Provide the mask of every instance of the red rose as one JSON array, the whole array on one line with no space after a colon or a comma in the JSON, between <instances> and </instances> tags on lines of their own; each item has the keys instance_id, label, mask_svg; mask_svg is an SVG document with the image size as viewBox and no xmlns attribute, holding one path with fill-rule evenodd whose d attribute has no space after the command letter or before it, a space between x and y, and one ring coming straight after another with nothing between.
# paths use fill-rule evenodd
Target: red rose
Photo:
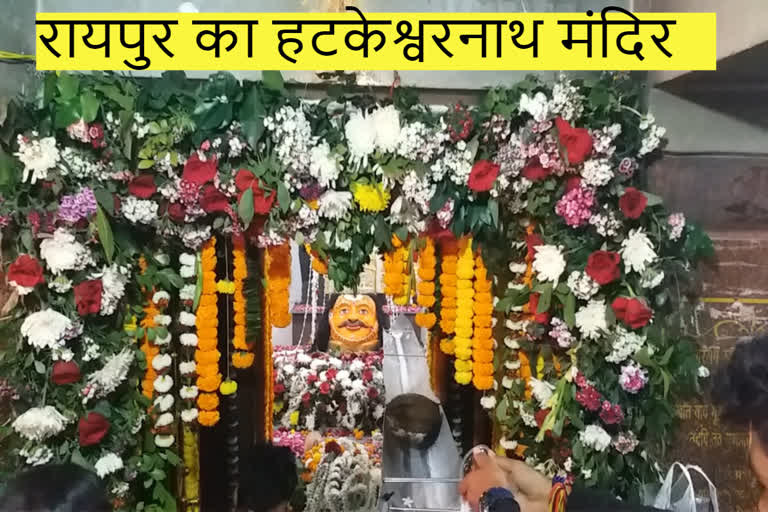
<instances>
[{"instance_id":1,"label":"red rose","mask_svg":"<svg viewBox=\"0 0 768 512\"><path fill-rule=\"evenodd\" d=\"M472 191L479 192L489 191L492 187L498 175L500 169L500 165L487 160L478 160L473 166L468 179L468 186Z\"/></svg>"},{"instance_id":2,"label":"red rose","mask_svg":"<svg viewBox=\"0 0 768 512\"><path fill-rule=\"evenodd\" d=\"M272 191L267 195L263 189L261 182L256 178L252 172L246 169L240 169L235 178L235 183L237 188L240 192L238 196L238 203L244 192L249 189L253 190L254 213L258 215L264 215L268 214L274 203L276 198L276 192Z\"/></svg>"},{"instance_id":3,"label":"red rose","mask_svg":"<svg viewBox=\"0 0 768 512\"><path fill-rule=\"evenodd\" d=\"M529 301L528 305L530 313L534 315L534 322L541 324L547 324L550 319L550 315L548 311L537 313L540 295L541 294L535 293L531 293L529 296Z\"/></svg>"},{"instance_id":4,"label":"red rose","mask_svg":"<svg viewBox=\"0 0 768 512\"><path fill-rule=\"evenodd\" d=\"M92 446L98 444L106 435L110 427L109 421L102 415L96 412L91 412L85 417L80 419L78 426L79 442L80 446Z\"/></svg>"},{"instance_id":5,"label":"red rose","mask_svg":"<svg viewBox=\"0 0 768 512\"><path fill-rule=\"evenodd\" d=\"M274 385L273 390L275 394L282 394L284 391L285 393L285 387L282 383L278 383Z\"/></svg>"},{"instance_id":6,"label":"red rose","mask_svg":"<svg viewBox=\"0 0 768 512\"><path fill-rule=\"evenodd\" d=\"M337 375L338 371L338 370L331 368L326 371L326 376L328 381L331 381L335 379Z\"/></svg>"},{"instance_id":7,"label":"red rose","mask_svg":"<svg viewBox=\"0 0 768 512\"><path fill-rule=\"evenodd\" d=\"M306 403L304 404L309 404L309 403L311 400L311 394L308 392L307 392L302 395L302 402Z\"/></svg>"},{"instance_id":8,"label":"red rose","mask_svg":"<svg viewBox=\"0 0 768 512\"><path fill-rule=\"evenodd\" d=\"M593 143L592 138L586 128L574 128L566 121L559 117L555 121L559 136L560 145L563 147L568 163L572 166L578 165L584 162L590 155L592 151Z\"/></svg>"},{"instance_id":9,"label":"red rose","mask_svg":"<svg viewBox=\"0 0 768 512\"><path fill-rule=\"evenodd\" d=\"M330 391L330 383L326 381L321 383L319 389L321 394L327 395Z\"/></svg>"},{"instance_id":10,"label":"red rose","mask_svg":"<svg viewBox=\"0 0 768 512\"><path fill-rule=\"evenodd\" d=\"M143 199L148 199L157 191L157 187L154 181L154 176L150 174L143 174L133 179L129 185L128 190L131 195Z\"/></svg>"},{"instance_id":11,"label":"red rose","mask_svg":"<svg viewBox=\"0 0 768 512\"><path fill-rule=\"evenodd\" d=\"M74 296L78 312L80 316L85 316L89 314L98 314L101 308L103 286L102 281L97 279L82 282L74 286Z\"/></svg>"},{"instance_id":12,"label":"red rose","mask_svg":"<svg viewBox=\"0 0 768 512\"><path fill-rule=\"evenodd\" d=\"M540 181L546 178L551 174L551 170L546 168L542 166L540 162L539 157L535 157L529 162L523 170L522 173L525 178L531 181Z\"/></svg>"},{"instance_id":13,"label":"red rose","mask_svg":"<svg viewBox=\"0 0 768 512\"><path fill-rule=\"evenodd\" d=\"M226 212L229 206L229 201L227 197L213 185L207 185L204 190L201 198L200 199L200 205L203 210L208 213L221 212Z\"/></svg>"},{"instance_id":14,"label":"red rose","mask_svg":"<svg viewBox=\"0 0 768 512\"><path fill-rule=\"evenodd\" d=\"M213 180L217 173L217 161L215 157L210 157L205 161L201 160L198 153L196 151L186 162L183 170L182 179L196 185L202 185Z\"/></svg>"},{"instance_id":15,"label":"red rose","mask_svg":"<svg viewBox=\"0 0 768 512\"><path fill-rule=\"evenodd\" d=\"M20 287L33 288L39 284L44 283L43 270L38 260L33 257L26 254L22 254L8 267L7 278L8 282Z\"/></svg>"},{"instance_id":16,"label":"red rose","mask_svg":"<svg viewBox=\"0 0 768 512\"><path fill-rule=\"evenodd\" d=\"M81 377L80 369L76 363L72 361L60 361L53 363L51 378L53 383L59 385L71 384L79 381Z\"/></svg>"},{"instance_id":17,"label":"red rose","mask_svg":"<svg viewBox=\"0 0 768 512\"><path fill-rule=\"evenodd\" d=\"M317 375L315 374L309 374L307 378L307 382L310 384L312 384L318 381L319 380Z\"/></svg>"},{"instance_id":18,"label":"red rose","mask_svg":"<svg viewBox=\"0 0 768 512\"><path fill-rule=\"evenodd\" d=\"M648 197L640 191L632 187L627 187L619 200L619 207L625 216L630 219L638 219L642 214L648 203Z\"/></svg>"},{"instance_id":19,"label":"red rose","mask_svg":"<svg viewBox=\"0 0 768 512\"><path fill-rule=\"evenodd\" d=\"M621 259L618 253L606 251L596 251L589 255L585 273L600 285L606 285L620 278L620 273L619 263Z\"/></svg>"},{"instance_id":20,"label":"red rose","mask_svg":"<svg viewBox=\"0 0 768 512\"><path fill-rule=\"evenodd\" d=\"M570 176L566 181L566 190L565 188L566 193L581 187L581 181L582 183L581 177L577 176Z\"/></svg>"},{"instance_id":21,"label":"red rose","mask_svg":"<svg viewBox=\"0 0 768 512\"><path fill-rule=\"evenodd\" d=\"M371 382L373 379L373 372L369 369L367 369L363 371L362 378L363 382L366 383Z\"/></svg>"},{"instance_id":22,"label":"red rose","mask_svg":"<svg viewBox=\"0 0 768 512\"><path fill-rule=\"evenodd\" d=\"M379 392L377 388L373 387L369 387L368 390L367 394L370 399L375 399L379 396Z\"/></svg>"},{"instance_id":23,"label":"red rose","mask_svg":"<svg viewBox=\"0 0 768 512\"><path fill-rule=\"evenodd\" d=\"M183 224L185 220L186 214L186 208L180 203L172 203L168 208L168 214L172 221L178 224Z\"/></svg>"},{"instance_id":24,"label":"red rose","mask_svg":"<svg viewBox=\"0 0 768 512\"><path fill-rule=\"evenodd\" d=\"M633 329L638 329L647 325L654 314L643 299L619 297L613 301L612 308L617 319L618 319Z\"/></svg>"},{"instance_id":25,"label":"red rose","mask_svg":"<svg viewBox=\"0 0 768 512\"><path fill-rule=\"evenodd\" d=\"M525 240L527 247L527 259L533 259L535 255L537 246L543 245L543 240L540 235L536 234L528 234Z\"/></svg>"}]
</instances>

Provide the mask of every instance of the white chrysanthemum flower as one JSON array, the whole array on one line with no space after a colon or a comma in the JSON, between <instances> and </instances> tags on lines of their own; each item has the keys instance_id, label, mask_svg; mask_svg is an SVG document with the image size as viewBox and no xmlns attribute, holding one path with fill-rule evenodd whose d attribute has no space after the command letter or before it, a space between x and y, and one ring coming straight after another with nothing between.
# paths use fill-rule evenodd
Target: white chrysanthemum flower
<instances>
[{"instance_id":1,"label":"white chrysanthemum flower","mask_svg":"<svg viewBox=\"0 0 768 512\"><path fill-rule=\"evenodd\" d=\"M28 440L39 442L61 433L70 421L65 417L53 406L44 406L42 407L34 407L29 409L17 417L11 426L16 433Z\"/></svg>"},{"instance_id":2,"label":"white chrysanthemum flower","mask_svg":"<svg viewBox=\"0 0 768 512\"><path fill-rule=\"evenodd\" d=\"M195 407L190 409L186 409L181 412L181 418L183 422L188 423L194 422L198 418L199 412Z\"/></svg>"},{"instance_id":3,"label":"white chrysanthemum flower","mask_svg":"<svg viewBox=\"0 0 768 512\"><path fill-rule=\"evenodd\" d=\"M549 407L549 403L553 395L555 388L556 387L547 382L536 379L531 379L530 382L532 395L539 403L540 408L544 409Z\"/></svg>"},{"instance_id":4,"label":"white chrysanthemum flower","mask_svg":"<svg viewBox=\"0 0 768 512\"><path fill-rule=\"evenodd\" d=\"M173 406L175 402L174 396L170 394L164 394L155 398L153 405L155 409L161 413L164 413L170 410Z\"/></svg>"},{"instance_id":5,"label":"white chrysanthemum flower","mask_svg":"<svg viewBox=\"0 0 768 512\"><path fill-rule=\"evenodd\" d=\"M169 448L174 445L175 439L173 435L156 435L154 439L156 446L160 448Z\"/></svg>"},{"instance_id":6,"label":"white chrysanthemum flower","mask_svg":"<svg viewBox=\"0 0 768 512\"><path fill-rule=\"evenodd\" d=\"M528 113L538 122L542 122L548 119L549 115L549 101L546 95L542 92L538 92L532 98L526 94L522 95L519 102L519 111Z\"/></svg>"},{"instance_id":7,"label":"white chrysanthemum flower","mask_svg":"<svg viewBox=\"0 0 768 512\"><path fill-rule=\"evenodd\" d=\"M179 364L179 370L182 375L193 375L196 371L196 361L184 361Z\"/></svg>"},{"instance_id":8,"label":"white chrysanthemum flower","mask_svg":"<svg viewBox=\"0 0 768 512\"><path fill-rule=\"evenodd\" d=\"M123 469L124 465L123 461L116 453L109 452L104 455L95 463L94 468L97 474L101 479L120 470Z\"/></svg>"},{"instance_id":9,"label":"white chrysanthemum flower","mask_svg":"<svg viewBox=\"0 0 768 512\"><path fill-rule=\"evenodd\" d=\"M156 304L161 302L162 301L170 301L170 294L163 290L161 290L154 293L152 298L152 302Z\"/></svg>"},{"instance_id":10,"label":"white chrysanthemum flower","mask_svg":"<svg viewBox=\"0 0 768 512\"><path fill-rule=\"evenodd\" d=\"M157 336L154 341L154 344L158 346L165 346L169 345L172 340L172 335L169 333L165 334L167 335L161 337Z\"/></svg>"},{"instance_id":11,"label":"white chrysanthemum flower","mask_svg":"<svg viewBox=\"0 0 768 512\"><path fill-rule=\"evenodd\" d=\"M119 304L125 293L125 287L128 281L128 276L123 272L127 269L122 268L115 264L104 267L102 273L92 276L92 278L100 278L102 281L102 298L100 310L100 315L105 316L111 315L116 311Z\"/></svg>"},{"instance_id":12,"label":"white chrysanthemum flower","mask_svg":"<svg viewBox=\"0 0 768 512\"><path fill-rule=\"evenodd\" d=\"M180 276L184 279L189 279L195 276L196 274L196 270L194 266L181 266L180 269Z\"/></svg>"},{"instance_id":13,"label":"white chrysanthemum flower","mask_svg":"<svg viewBox=\"0 0 768 512\"><path fill-rule=\"evenodd\" d=\"M40 255L45 262L49 270L54 274L58 275L65 271L74 270L81 270L94 262L90 252L86 247L75 240L75 236L64 228L59 228L54 232L53 237L44 239L40 244Z\"/></svg>"},{"instance_id":14,"label":"white chrysanthemum flower","mask_svg":"<svg viewBox=\"0 0 768 512\"><path fill-rule=\"evenodd\" d=\"M170 367L172 363L172 356L169 354L159 354L152 359L152 366L154 370L160 372Z\"/></svg>"},{"instance_id":15,"label":"white chrysanthemum flower","mask_svg":"<svg viewBox=\"0 0 768 512\"><path fill-rule=\"evenodd\" d=\"M536 247L536 254L533 263L533 269L537 274L538 281L551 281L556 283L561 275L564 271L566 266L566 261L559 247L551 245L541 245Z\"/></svg>"},{"instance_id":16,"label":"white chrysanthemum flower","mask_svg":"<svg viewBox=\"0 0 768 512\"><path fill-rule=\"evenodd\" d=\"M376 148L383 152L391 153L396 151L401 132L400 117L399 111L391 104L386 107L377 109L372 115L376 130L375 143Z\"/></svg>"},{"instance_id":17,"label":"white chrysanthemum flower","mask_svg":"<svg viewBox=\"0 0 768 512\"><path fill-rule=\"evenodd\" d=\"M69 318L51 309L46 309L31 314L27 316L21 326L20 331L22 336L26 338L28 344L38 349L42 349L47 348L51 349L59 347L67 333L74 326Z\"/></svg>"},{"instance_id":18,"label":"white chrysanthemum flower","mask_svg":"<svg viewBox=\"0 0 768 512\"><path fill-rule=\"evenodd\" d=\"M60 154L54 137L47 137L39 139L34 138L30 139L18 134L17 139L19 151L13 154L24 164L22 181L34 184L39 180L46 180L48 177L48 171L56 167L60 159Z\"/></svg>"},{"instance_id":19,"label":"white chrysanthemum flower","mask_svg":"<svg viewBox=\"0 0 768 512\"><path fill-rule=\"evenodd\" d=\"M158 314L153 317L153 319L154 323L158 326L166 327L170 325L172 318L168 315Z\"/></svg>"},{"instance_id":20,"label":"white chrysanthemum flower","mask_svg":"<svg viewBox=\"0 0 768 512\"><path fill-rule=\"evenodd\" d=\"M179 396L185 400L193 400L197 398L199 392L197 386L183 386L180 390Z\"/></svg>"},{"instance_id":21,"label":"white chrysanthemum flower","mask_svg":"<svg viewBox=\"0 0 768 512\"><path fill-rule=\"evenodd\" d=\"M577 298L585 301L590 299L599 292L600 285L584 272L574 271L569 276L567 282L568 286Z\"/></svg>"},{"instance_id":22,"label":"white chrysanthemum flower","mask_svg":"<svg viewBox=\"0 0 768 512\"><path fill-rule=\"evenodd\" d=\"M592 340L597 340L607 328L606 311L606 306L604 300L591 300L587 305L580 308L575 315L575 322L583 337Z\"/></svg>"},{"instance_id":23,"label":"white chrysanthemum flower","mask_svg":"<svg viewBox=\"0 0 768 512\"><path fill-rule=\"evenodd\" d=\"M515 350L520 348L520 344L516 338L508 337L504 337L504 345L510 349Z\"/></svg>"},{"instance_id":24,"label":"white chrysanthemum flower","mask_svg":"<svg viewBox=\"0 0 768 512\"><path fill-rule=\"evenodd\" d=\"M631 230L627 238L622 243L621 254L627 271L634 271L641 274L646 268L648 264L652 263L656 260L657 256L651 241L642 228Z\"/></svg>"},{"instance_id":25,"label":"white chrysanthemum flower","mask_svg":"<svg viewBox=\"0 0 768 512\"><path fill-rule=\"evenodd\" d=\"M184 266L196 266L197 259L194 254L186 253L182 253L179 258L180 264Z\"/></svg>"},{"instance_id":26,"label":"white chrysanthemum flower","mask_svg":"<svg viewBox=\"0 0 768 512\"><path fill-rule=\"evenodd\" d=\"M182 311L179 315L179 322L183 325L189 327L194 327L196 323L196 315L185 311Z\"/></svg>"},{"instance_id":27,"label":"white chrysanthemum flower","mask_svg":"<svg viewBox=\"0 0 768 512\"><path fill-rule=\"evenodd\" d=\"M189 284L182 287L179 294L180 299L185 301L190 300L188 301L194 300L196 292L196 285L192 284Z\"/></svg>"},{"instance_id":28,"label":"white chrysanthemum flower","mask_svg":"<svg viewBox=\"0 0 768 512\"><path fill-rule=\"evenodd\" d=\"M129 348L124 348L121 352L109 358L106 364L99 370L89 375L86 380L87 385L93 389L95 397L103 397L114 391L126 379L131 366L134 360L134 352Z\"/></svg>"},{"instance_id":29,"label":"white chrysanthemum flower","mask_svg":"<svg viewBox=\"0 0 768 512\"><path fill-rule=\"evenodd\" d=\"M169 412L165 412L158 416L157 420L155 422L155 427L160 428L169 426L173 424L174 420L173 414Z\"/></svg>"},{"instance_id":30,"label":"white chrysanthemum flower","mask_svg":"<svg viewBox=\"0 0 768 512\"><path fill-rule=\"evenodd\" d=\"M333 187L340 173L340 168L337 156L331 149L329 145L326 141L322 141L312 148L310 150L309 174L316 179L322 188Z\"/></svg>"},{"instance_id":31,"label":"white chrysanthemum flower","mask_svg":"<svg viewBox=\"0 0 768 512\"><path fill-rule=\"evenodd\" d=\"M345 126L345 134L350 155L354 162L360 162L365 161L370 154L374 152L377 132L373 117L358 111L351 115L349 120Z\"/></svg>"},{"instance_id":32,"label":"white chrysanthemum flower","mask_svg":"<svg viewBox=\"0 0 768 512\"><path fill-rule=\"evenodd\" d=\"M518 359L509 359L504 362L504 367L509 370L517 370L521 368L521 361Z\"/></svg>"},{"instance_id":33,"label":"white chrysanthemum flower","mask_svg":"<svg viewBox=\"0 0 768 512\"><path fill-rule=\"evenodd\" d=\"M156 378L153 383L153 389L159 393L168 393L173 385L173 380L171 376L167 375L161 375Z\"/></svg>"},{"instance_id":34,"label":"white chrysanthemum flower","mask_svg":"<svg viewBox=\"0 0 768 512\"><path fill-rule=\"evenodd\" d=\"M318 199L318 216L331 220L341 220L347 213L351 207L353 198L352 193L347 191L342 191L328 190Z\"/></svg>"},{"instance_id":35,"label":"white chrysanthemum flower","mask_svg":"<svg viewBox=\"0 0 768 512\"><path fill-rule=\"evenodd\" d=\"M583 445L596 451L601 452L605 451L611 444L612 440L611 436L601 427L598 425L588 425L584 430L579 433L579 438Z\"/></svg>"},{"instance_id":36,"label":"white chrysanthemum flower","mask_svg":"<svg viewBox=\"0 0 768 512\"><path fill-rule=\"evenodd\" d=\"M488 396L484 396L480 399L480 403L483 408L487 410L491 410L495 408L497 403L497 401L495 397L491 395L486 395Z\"/></svg>"},{"instance_id":37,"label":"white chrysanthemum flower","mask_svg":"<svg viewBox=\"0 0 768 512\"><path fill-rule=\"evenodd\" d=\"M194 333L184 333L180 335L180 341L183 346L190 347L196 347L198 344L198 336Z\"/></svg>"}]
</instances>

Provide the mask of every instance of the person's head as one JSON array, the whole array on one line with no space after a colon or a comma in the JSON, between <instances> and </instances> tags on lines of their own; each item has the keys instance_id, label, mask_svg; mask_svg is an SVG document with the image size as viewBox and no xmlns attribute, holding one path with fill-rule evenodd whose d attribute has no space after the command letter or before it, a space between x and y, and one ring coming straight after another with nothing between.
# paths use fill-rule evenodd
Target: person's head
<instances>
[{"instance_id":1,"label":"person's head","mask_svg":"<svg viewBox=\"0 0 768 512\"><path fill-rule=\"evenodd\" d=\"M764 487L768 487L768 337L764 336L745 343L737 345L730 360L720 373L714 388L714 397L721 407L723 419L732 424L748 428L750 437L749 454L751 465L758 479Z\"/></svg>"},{"instance_id":2,"label":"person's head","mask_svg":"<svg viewBox=\"0 0 768 512\"><path fill-rule=\"evenodd\" d=\"M112 508L103 482L97 475L75 464L53 464L33 468L19 474L11 480L0 498L0 512L110 512Z\"/></svg>"},{"instance_id":3,"label":"person's head","mask_svg":"<svg viewBox=\"0 0 768 512\"><path fill-rule=\"evenodd\" d=\"M240 504L247 510L251 512L287 512L290 508L290 502L298 483L298 474L295 456L289 448L277 446L268 443L255 446L248 454L244 461L243 474L240 487L241 491L241 497Z\"/></svg>"}]
</instances>

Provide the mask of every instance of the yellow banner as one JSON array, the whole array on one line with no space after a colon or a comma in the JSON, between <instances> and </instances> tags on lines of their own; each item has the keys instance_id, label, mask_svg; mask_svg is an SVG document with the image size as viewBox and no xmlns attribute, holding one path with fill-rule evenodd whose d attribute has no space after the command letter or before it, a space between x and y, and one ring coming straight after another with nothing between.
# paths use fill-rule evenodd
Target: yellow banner
<instances>
[{"instance_id":1,"label":"yellow banner","mask_svg":"<svg viewBox=\"0 0 768 512\"><path fill-rule=\"evenodd\" d=\"M217 14L157 13L38 13L36 55L38 70L318 70L322 69L363 70L713 70L716 66L716 15L712 13L632 13L616 7L593 13L363 13L353 7L344 13L221 13Z\"/></svg>"}]
</instances>

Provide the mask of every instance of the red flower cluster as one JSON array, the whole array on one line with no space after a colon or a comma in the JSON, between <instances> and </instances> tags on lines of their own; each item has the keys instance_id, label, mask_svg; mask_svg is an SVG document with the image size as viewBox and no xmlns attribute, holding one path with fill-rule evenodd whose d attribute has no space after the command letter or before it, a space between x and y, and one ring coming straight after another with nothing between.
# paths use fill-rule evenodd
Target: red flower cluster
<instances>
[{"instance_id":1,"label":"red flower cluster","mask_svg":"<svg viewBox=\"0 0 768 512\"><path fill-rule=\"evenodd\" d=\"M575 395L577 402L589 411L594 412L600 411L599 414L600 419L607 425L611 425L620 424L624 419L624 414L621 406L617 404L613 404L609 401L604 399L598 390L591 384L586 379L583 374L578 373L574 380L579 389Z\"/></svg>"},{"instance_id":2,"label":"red flower cluster","mask_svg":"<svg viewBox=\"0 0 768 512\"><path fill-rule=\"evenodd\" d=\"M653 312L648 306L645 300L636 298L617 297L612 304L612 308L617 319L633 329L638 329L648 325L653 316Z\"/></svg>"},{"instance_id":3,"label":"red flower cluster","mask_svg":"<svg viewBox=\"0 0 768 512\"><path fill-rule=\"evenodd\" d=\"M624 215L630 219L636 219L640 218L648 203L648 198L644 193L632 187L627 187L619 200L619 207Z\"/></svg>"},{"instance_id":4,"label":"red flower cluster","mask_svg":"<svg viewBox=\"0 0 768 512\"><path fill-rule=\"evenodd\" d=\"M475 192L485 192L491 190L500 170L500 166L497 164L487 160L479 160L474 164L469 176L468 183L468 187Z\"/></svg>"},{"instance_id":5,"label":"red flower cluster","mask_svg":"<svg viewBox=\"0 0 768 512\"><path fill-rule=\"evenodd\" d=\"M523 170L522 175L527 179L534 182L544 180L551 174L551 168L546 168L541 164L538 156L537 156L530 160Z\"/></svg>"},{"instance_id":6,"label":"red flower cluster","mask_svg":"<svg viewBox=\"0 0 768 512\"><path fill-rule=\"evenodd\" d=\"M584 407L588 410L594 412L601 408L602 397L595 387L587 384L584 388L576 392L576 400Z\"/></svg>"},{"instance_id":7,"label":"red flower cluster","mask_svg":"<svg viewBox=\"0 0 768 512\"><path fill-rule=\"evenodd\" d=\"M103 285L100 279L81 282L73 287L75 301L79 316L85 316L91 314L98 314L101 308Z\"/></svg>"},{"instance_id":8,"label":"red flower cluster","mask_svg":"<svg viewBox=\"0 0 768 512\"><path fill-rule=\"evenodd\" d=\"M604 401L602 405L600 414L599 415L602 421L607 425L611 425L620 424L624 418L624 414L619 404L612 405L609 401Z\"/></svg>"},{"instance_id":9,"label":"red flower cluster","mask_svg":"<svg viewBox=\"0 0 768 512\"><path fill-rule=\"evenodd\" d=\"M537 312L540 294L536 293L531 293L529 296L529 301L528 306L530 314L534 315L534 322L541 324L545 324L549 323L550 319L550 315L548 311L540 313Z\"/></svg>"},{"instance_id":10,"label":"red flower cluster","mask_svg":"<svg viewBox=\"0 0 768 512\"><path fill-rule=\"evenodd\" d=\"M458 103L454 106L453 115L450 116L448 130L451 138L453 142L457 142L461 140L466 140L469 136L474 125L472 117L468 109L460 103Z\"/></svg>"},{"instance_id":11,"label":"red flower cluster","mask_svg":"<svg viewBox=\"0 0 768 512\"><path fill-rule=\"evenodd\" d=\"M91 412L85 417L80 419L78 425L79 444L84 447L96 445L101 442L106 435L110 427L109 421L102 414L95 412Z\"/></svg>"},{"instance_id":12,"label":"red flower cluster","mask_svg":"<svg viewBox=\"0 0 768 512\"><path fill-rule=\"evenodd\" d=\"M33 288L39 284L43 284L45 281L43 275L43 270L38 260L27 254L22 254L8 267L7 278L8 283L15 283L16 286L27 288Z\"/></svg>"},{"instance_id":13,"label":"red flower cluster","mask_svg":"<svg viewBox=\"0 0 768 512\"><path fill-rule=\"evenodd\" d=\"M129 185L128 188L129 193L134 196L143 199L149 199L156 193L157 187L154 181L154 176L151 174L143 174L134 178Z\"/></svg>"},{"instance_id":14,"label":"red flower cluster","mask_svg":"<svg viewBox=\"0 0 768 512\"><path fill-rule=\"evenodd\" d=\"M53 364L51 378L53 383L57 385L62 385L71 384L79 381L81 377L81 373L77 364L73 361L57 361Z\"/></svg>"},{"instance_id":15,"label":"red flower cluster","mask_svg":"<svg viewBox=\"0 0 768 512\"><path fill-rule=\"evenodd\" d=\"M586 268L586 274L592 278L596 282L601 285L606 285L620 278L621 272L619 266L621 259L618 253L606 251L595 251L588 258L588 262Z\"/></svg>"},{"instance_id":16,"label":"red flower cluster","mask_svg":"<svg viewBox=\"0 0 768 512\"><path fill-rule=\"evenodd\" d=\"M559 136L559 141L568 162L571 166L581 165L591 154L593 146L592 138L589 132L586 128L574 128L566 121L559 117L555 121Z\"/></svg>"},{"instance_id":17,"label":"red flower cluster","mask_svg":"<svg viewBox=\"0 0 768 512\"><path fill-rule=\"evenodd\" d=\"M267 215L275 202L276 196L276 192L272 191L267 194L263 188L261 182L250 170L244 169L240 169L235 178L235 183L239 192L238 199L238 204L245 192L250 189L253 193L253 197L254 213L258 215Z\"/></svg>"}]
</instances>

